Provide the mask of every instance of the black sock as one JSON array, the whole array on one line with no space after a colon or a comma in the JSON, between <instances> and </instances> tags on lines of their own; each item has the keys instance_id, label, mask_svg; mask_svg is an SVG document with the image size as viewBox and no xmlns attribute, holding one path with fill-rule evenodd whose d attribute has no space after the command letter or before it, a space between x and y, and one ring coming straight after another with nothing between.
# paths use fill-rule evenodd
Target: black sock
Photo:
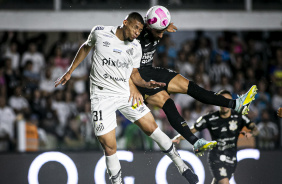
<instances>
[{"instance_id":1,"label":"black sock","mask_svg":"<svg viewBox=\"0 0 282 184\"><path fill-rule=\"evenodd\" d=\"M222 96L223 95L218 95L214 92L206 90L200 87L195 83L193 81L189 81L188 90L187 89L187 94L191 96L197 100L203 103L208 104L220 106L235 109L236 103L236 101L231 99L228 99Z\"/></svg>"},{"instance_id":2,"label":"black sock","mask_svg":"<svg viewBox=\"0 0 282 184\"><path fill-rule=\"evenodd\" d=\"M191 131L189 127L185 121L180 115L172 99L168 99L165 103L162 108L164 111L167 117L169 122L174 129L179 133L188 141L193 145L198 139Z\"/></svg>"}]
</instances>

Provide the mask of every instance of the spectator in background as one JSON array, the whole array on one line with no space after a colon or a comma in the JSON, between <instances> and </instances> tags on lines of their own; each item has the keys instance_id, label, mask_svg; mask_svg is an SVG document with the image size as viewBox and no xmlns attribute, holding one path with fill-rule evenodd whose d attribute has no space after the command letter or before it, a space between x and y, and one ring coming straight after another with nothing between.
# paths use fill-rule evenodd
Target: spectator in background
<instances>
[{"instance_id":1,"label":"spectator in background","mask_svg":"<svg viewBox=\"0 0 282 184\"><path fill-rule=\"evenodd\" d=\"M228 78L232 78L232 74L233 75L229 66L227 63L223 62L222 55L221 56L218 52L216 55L215 53L215 61L211 66L210 71L209 69L209 74L210 78L213 83L214 84L219 83L221 79L221 76L224 75L228 77Z\"/></svg>"},{"instance_id":2,"label":"spectator in background","mask_svg":"<svg viewBox=\"0 0 282 184\"><path fill-rule=\"evenodd\" d=\"M258 92L255 98L256 98L255 103L254 101L255 107L256 105L259 111L259 115L260 113L263 109L268 109L272 106L270 105L271 101L271 97L270 94L265 90L268 88L268 84L266 80L263 77L260 81L259 79L258 88Z\"/></svg>"},{"instance_id":3,"label":"spectator in background","mask_svg":"<svg viewBox=\"0 0 282 184\"><path fill-rule=\"evenodd\" d=\"M185 52L184 51L180 51L179 50L177 59L175 63L176 69L179 73L185 77L190 78L191 78L194 73L194 66L192 65L191 64L188 60Z\"/></svg>"},{"instance_id":4,"label":"spectator in background","mask_svg":"<svg viewBox=\"0 0 282 184\"><path fill-rule=\"evenodd\" d=\"M27 87L26 88L26 93L31 94L34 89L38 88L38 87L40 79L40 73L34 73L33 70L33 62L31 61L27 61L25 65L23 73L23 77L24 77L22 81L23 81L23 86Z\"/></svg>"},{"instance_id":5,"label":"spectator in background","mask_svg":"<svg viewBox=\"0 0 282 184\"><path fill-rule=\"evenodd\" d=\"M212 63L217 63L219 59L218 57L222 58L220 59L223 63L227 64L230 60L230 54L228 50L227 49L227 44L225 39L223 38L225 37L219 37L217 40L217 49L213 50L211 54L211 63L214 64Z\"/></svg>"},{"instance_id":6,"label":"spectator in background","mask_svg":"<svg viewBox=\"0 0 282 184\"><path fill-rule=\"evenodd\" d=\"M205 65L203 61L199 61L201 62L197 62L196 65L195 70L197 75L201 77L202 79L202 86L206 89L210 89L210 79L206 72L205 71ZM196 77L195 78L196 80Z\"/></svg>"},{"instance_id":7,"label":"spectator in background","mask_svg":"<svg viewBox=\"0 0 282 184\"><path fill-rule=\"evenodd\" d=\"M16 42L12 42L10 45L9 49L6 50L5 56L6 58L10 58L11 60L11 64L12 68L14 71L18 71L20 66L20 55L18 51L17 52L18 46Z\"/></svg>"},{"instance_id":8,"label":"spectator in background","mask_svg":"<svg viewBox=\"0 0 282 184\"><path fill-rule=\"evenodd\" d=\"M273 122L269 119L269 113L266 109L262 111L262 118L261 122L257 125L259 132L260 132L258 136L258 145L260 149L266 149L270 150L275 148L278 145L276 145L278 138L279 133L278 130L278 126Z\"/></svg>"},{"instance_id":9,"label":"spectator in background","mask_svg":"<svg viewBox=\"0 0 282 184\"><path fill-rule=\"evenodd\" d=\"M67 122L70 117L71 114L70 109L66 103L64 99L63 92L63 90L56 90L55 93L55 98L52 104L52 108L55 110L56 110L58 116L59 122L59 126L57 128L57 134L61 136L65 135L64 134L64 131L67 125Z\"/></svg>"},{"instance_id":10,"label":"spectator in background","mask_svg":"<svg viewBox=\"0 0 282 184\"><path fill-rule=\"evenodd\" d=\"M35 90L34 90L32 95L29 101L30 108L31 110L31 114L35 116L41 121L44 116L44 105L42 104L46 103L42 97L41 92L41 91L37 89Z\"/></svg>"},{"instance_id":11,"label":"spectator in background","mask_svg":"<svg viewBox=\"0 0 282 184\"><path fill-rule=\"evenodd\" d=\"M51 72L51 77L53 81L55 80L64 74L64 70L60 67L57 67L55 64L55 62L54 57L49 57L48 62L48 68L50 68ZM58 89L62 89L64 88L60 88Z\"/></svg>"},{"instance_id":12,"label":"spectator in background","mask_svg":"<svg viewBox=\"0 0 282 184\"><path fill-rule=\"evenodd\" d=\"M13 109L6 105L6 97L2 96L0 96L0 152L6 151L10 151L12 148L14 144L14 134L15 136L14 129L14 121L16 120L16 116L13 110Z\"/></svg>"},{"instance_id":13,"label":"spectator in background","mask_svg":"<svg viewBox=\"0 0 282 184\"><path fill-rule=\"evenodd\" d=\"M4 73L4 68L2 67L0 67L0 88L1 92L0 90L0 96L6 96L7 92L6 85L7 85Z\"/></svg>"},{"instance_id":14,"label":"spectator in background","mask_svg":"<svg viewBox=\"0 0 282 184\"><path fill-rule=\"evenodd\" d=\"M83 137L86 144L87 148L97 148L98 141L97 140L93 130L92 120L91 111L91 104L90 102L86 102L84 106L84 110L78 114L77 119L78 117L79 122L81 125L81 133Z\"/></svg>"},{"instance_id":15,"label":"spectator in background","mask_svg":"<svg viewBox=\"0 0 282 184\"><path fill-rule=\"evenodd\" d=\"M28 113L30 111L29 106L29 104L27 100L23 95L22 87L21 86L17 86L14 90L14 94L10 97L9 102L9 106L14 110L16 114L22 113L23 114Z\"/></svg>"},{"instance_id":16,"label":"spectator in background","mask_svg":"<svg viewBox=\"0 0 282 184\"><path fill-rule=\"evenodd\" d=\"M277 93L273 95L272 100L272 108L275 112L279 107L282 107L282 87L277 87Z\"/></svg>"},{"instance_id":17,"label":"spectator in background","mask_svg":"<svg viewBox=\"0 0 282 184\"><path fill-rule=\"evenodd\" d=\"M42 114L42 118L41 122L39 126L45 130L49 135L54 137L56 138L58 137L57 132L57 131L59 124L59 119L56 111L53 107L53 105L52 96L48 96L46 99L46 104L47 105L43 106L42 112L45 112Z\"/></svg>"},{"instance_id":18,"label":"spectator in background","mask_svg":"<svg viewBox=\"0 0 282 184\"><path fill-rule=\"evenodd\" d=\"M22 60L21 65L24 67L27 61L31 61L33 65L32 70L32 72L39 75L44 68L45 66L45 60L43 54L38 52L37 50L37 46L33 43L30 43L28 49L28 51L24 52L23 57L22 55Z\"/></svg>"},{"instance_id":19,"label":"spectator in background","mask_svg":"<svg viewBox=\"0 0 282 184\"><path fill-rule=\"evenodd\" d=\"M209 68L210 66L210 53L211 55L210 40L208 38L201 36L198 41L198 49L196 51L196 55L200 61L202 61L204 64L204 68Z\"/></svg>"},{"instance_id":20,"label":"spectator in background","mask_svg":"<svg viewBox=\"0 0 282 184\"><path fill-rule=\"evenodd\" d=\"M60 67L64 70L66 70L70 63L70 59L64 55L63 56L62 50L60 46L58 46L55 50L54 60L55 64L56 67Z\"/></svg>"},{"instance_id":21,"label":"spectator in background","mask_svg":"<svg viewBox=\"0 0 282 184\"><path fill-rule=\"evenodd\" d=\"M280 48L276 50L276 58L274 66L273 65L270 69L270 73L271 81L273 81L271 89L273 93L274 91L275 93L276 87L281 87L282 85L282 74L281 76L282 68L282 48Z\"/></svg>"},{"instance_id":22,"label":"spectator in background","mask_svg":"<svg viewBox=\"0 0 282 184\"><path fill-rule=\"evenodd\" d=\"M173 69L175 68L175 63L174 63L177 56L177 52L174 47L174 43L171 40L171 39L170 35L166 34L164 34L162 39L160 40L160 44L158 45L157 52L159 54L166 54L168 60L167 61L167 67Z\"/></svg>"},{"instance_id":23,"label":"spectator in background","mask_svg":"<svg viewBox=\"0 0 282 184\"><path fill-rule=\"evenodd\" d=\"M45 74L42 80L40 80L39 88L42 92L44 97L51 95L55 90L53 79L51 77L51 68L47 67L45 71L44 72Z\"/></svg>"},{"instance_id":24,"label":"spectator in background","mask_svg":"<svg viewBox=\"0 0 282 184\"><path fill-rule=\"evenodd\" d=\"M10 58L6 58L5 61L4 74L5 72L5 79L7 91L7 96L10 97L12 95L13 91L16 86L20 85L21 81L20 80L21 76L18 70L14 70L12 67L12 62Z\"/></svg>"},{"instance_id":25,"label":"spectator in background","mask_svg":"<svg viewBox=\"0 0 282 184\"><path fill-rule=\"evenodd\" d=\"M64 147L65 145L67 149L74 149L76 150L81 149L85 147L85 141L84 141L80 126L81 126L81 124L77 119L71 118L73 119L70 119L65 131L64 138Z\"/></svg>"},{"instance_id":26,"label":"spectator in background","mask_svg":"<svg viewBox=\"0 0 282 184\"><path fill-rule=\"evenodd\" d=\"M220 84L216 84L213 88L212 90L216 92L220 91L221 89L225 89L231 92L232 94L233 92L233 86L230 84L229 79L227 76L223 75L222 74Z\"/></svg>"}]
</instances>

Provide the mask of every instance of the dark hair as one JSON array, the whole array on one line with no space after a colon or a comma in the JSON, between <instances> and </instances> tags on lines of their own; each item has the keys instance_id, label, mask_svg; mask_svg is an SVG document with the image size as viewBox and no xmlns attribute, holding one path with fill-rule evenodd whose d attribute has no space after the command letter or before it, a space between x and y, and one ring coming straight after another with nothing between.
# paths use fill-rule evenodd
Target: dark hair
<instances>
[{"instance_id":1,"label":"dark hair","mask_svg":"<svg viewBox=\"0 0 282 184\"><path fill-rule=\"evenodd\" d=\"M131 12L126 18L126 20L131 21L132 20L136 20L142 24L144 25L144 20L142 16L137 12Z\"/></svg>"},{"instance_id":2,"label":"dark hair","mask_svg":"<svg viewBox=\"0 0 282 184\"><path fill-rule=\"evenodd\" d=\"M222 89L224 90L219 90L221 91L217 92L217 94L222 95L223 94L227 94L231 96L232 97L231 91L230 93L228 90Z\"/></svg>"}]
</instances>

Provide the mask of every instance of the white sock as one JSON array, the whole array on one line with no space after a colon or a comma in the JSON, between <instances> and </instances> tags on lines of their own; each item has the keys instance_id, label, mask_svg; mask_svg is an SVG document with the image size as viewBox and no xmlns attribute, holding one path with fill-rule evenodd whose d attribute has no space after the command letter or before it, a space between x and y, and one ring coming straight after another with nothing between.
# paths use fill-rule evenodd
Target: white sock
<instances>
[{"instance_id":1,"label":"white sock","mask_svg":"<svg viewBox=\"0 0 282 184\"><path fill-rule=\"evenodd\" d=\"M169 156L171 160L172 160L177 167L180 173L182 174L188 167L183 161L180 157L180 156L174 146L170 138L163 132L158 127L150 136L159 146L164 153L168 156Z\"/></svg>"},{"instance_id":2,"label":"white sock","mask_svg":"<svg viewBox=\"0 0 282 184\"><path fill-rule=\"evenodd\" d=\"M111 177L117 175L118 173L121 169L120 161L119 160L116 153L110 156L105 156L106 161L106 165L108 172L108 173L110 176Z\"/></svg>"}]
</instances>

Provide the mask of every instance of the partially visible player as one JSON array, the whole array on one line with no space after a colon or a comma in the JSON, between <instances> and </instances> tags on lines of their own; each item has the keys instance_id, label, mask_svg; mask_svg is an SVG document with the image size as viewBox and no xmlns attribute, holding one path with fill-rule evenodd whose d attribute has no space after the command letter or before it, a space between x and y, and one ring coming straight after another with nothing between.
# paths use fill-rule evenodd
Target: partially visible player
<instances>
[{"instance_id":1,"label":"partially visible player","mask_svg":"<svg viewBox=\"0 0 282 184\"><path fill-rule=\"evenodd\" d=\"M216 140L218 143L214 149L209 151L208 157L208 161L210 166L210 170L214 178L213 179L212 184L229 184L229 180L234 173L237 165L237 160L236 156L237 152L237 141L240 133L249 138L258 135L258 130L254 122L251 122L248 117L228 108L224 107L220 107L220 110L200 117L191 129L193 133L200 131L207 128L211 134L212 140ZM224 96L225 98L232 99L231 93L229 91L223 90L217 94ZM173 142L179 143L180 141L184 139L180 134L173 139ZM244 126L251 130L251 132L241 131Z\"/></svg>"},{"instance_id":2,"label":"partially visible player","mask_svg":"<svg viewBox=\"0 0 282 184\"><path fill-rule=\"evenodd\" d=\"M107 171L113 184L122 184L121 170L121 166L116 153L117 147L116 143L115 130L117 125L116 120L116 111L119 110L125 117L139 126L143 131L147 135L155 141L161 149L175 164L181 174L188 180L190 184L196 184L198 181L198 177L182 160L176 150L170 138L159 129L149 109L146 105L139 105L139 101L143 104L142 96L138 91L134 85L150 88L163 87L165 84L152 81L146 82L140 76L137 69L140 65L140 61L142 53L140 43L134 39L138 37L143 28L144 22L142 17L139 13L133 12L123 21L123 26L119 27L111 26L95 26L92 30L87 40L80 48L67 72L55 82L55 87L60 84L64 85L70 78L72 73L76 68L85 58L91 49L95 48L92 58L92 66L90 74L90 89L91 109L92 121L95 134L104 150ZM128 101L129 97L132 102Z\"/></svg>"},{"instance_id":3,"label":"partially visible player","mask_svg":"<svg viewBox=\"0 0 282 184\"><path fill-rule=\"evenodd\" d=\"M173 100L171 99L169 94L174 93L180 93L189 95L203 103L215 105L232 108L239 113L246 114L249 109L249 105L254 99L257 89L255 85L245 94L235 100L225 98L211 91L208 91L200 87L195 83L185 78L181 75L169 69L161 68L152 66L153 62L153 56L161 38L162 38L165 31L170 32L174 32L178 29L171 22L171 17L169 12L164 6L154 6L149 9L145 17L146 21L144 28L140 35L137 39L140 41L142 48L142 57L140 65L139 72L142 78L147 81L153 80L166 83L165 87L150 89L139 87L138 88L146 102L163 109L172 127L193 145L193 149L198 156L204 151L216 145L216 142L210 142L203 139L199 139L193 134L191 132L184 119L182 118L177 110Z\"/></svg>"},{"instance_id":4,"label":"partially visible player","mask_svg":"<svg viewBox=\"0 0 282 184\"><path fill-rule=\"evenodd\" d=\"M278 111L277 109L277 116L281 118L282 118L282 107L279 107Z\"/></svg>"}]
</instances>

